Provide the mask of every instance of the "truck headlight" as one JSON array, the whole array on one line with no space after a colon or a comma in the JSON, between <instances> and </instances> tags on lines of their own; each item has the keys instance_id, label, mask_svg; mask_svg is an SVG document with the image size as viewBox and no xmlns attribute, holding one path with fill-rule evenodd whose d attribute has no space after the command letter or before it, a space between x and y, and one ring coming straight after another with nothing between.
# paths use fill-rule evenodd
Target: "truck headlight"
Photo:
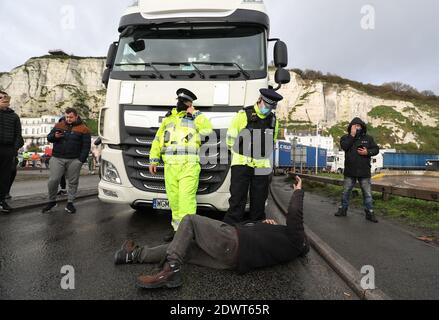
<instances>
[{"instance_id":1,"label":"truck headlight","mask_svg":"<svg viewBox=\"0 0 439 320\"><path fill-rule=\"evenodd\" d=\"M118 172L115 166L111 163L107 161L103 160L102 163L102 179L107 182L109 182L115 184L121 184L121 180Z\"/></svg>"}]
</instances>

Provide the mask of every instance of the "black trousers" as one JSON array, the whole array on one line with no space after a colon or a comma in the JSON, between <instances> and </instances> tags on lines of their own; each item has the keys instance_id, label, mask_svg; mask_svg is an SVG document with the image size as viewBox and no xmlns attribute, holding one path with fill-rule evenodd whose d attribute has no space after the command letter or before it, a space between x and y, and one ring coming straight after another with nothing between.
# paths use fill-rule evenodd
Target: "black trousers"
<instances>
[{"instance_id":1,"label":"black trousers","mask_svg":"<svg viewBox=\"0 0 439 320\"><path fill-rule=\"evenodd\" d=\"M7 190L6 194L9 194L16 177L17 173L17 167L19 162L17 157L14 157L12 163L11 171L10 182L8 190Z\"/></svg>"},{"instance_id":2,"label":"black trousers","mask_svg":"<svg viewBox=\"0 0 439 320\"><path fill-rule=\"evenodd\" d=\"M9 190L10 186L11 177L12 171L12 164L14 160L16 153L14 146L0 146L0 201L3 201Z\"/></svg>"},{"instance_id":3,"label":"black trousers","mask_svg":"<svg viewBox=\"0 0 439 320\"><path fill-rule=\"evenodd\" d=\"M266 219L265 210L265 204L268 196L269 180L269 175L255 175L255 169L247 166L233 166L231 170L231 183L230 190L231 196L229 200L229 209L223 221L232 225L245 221L245 210L249 189L250 191L250 221L258 221Z\"/></svg>"}]
</instances>

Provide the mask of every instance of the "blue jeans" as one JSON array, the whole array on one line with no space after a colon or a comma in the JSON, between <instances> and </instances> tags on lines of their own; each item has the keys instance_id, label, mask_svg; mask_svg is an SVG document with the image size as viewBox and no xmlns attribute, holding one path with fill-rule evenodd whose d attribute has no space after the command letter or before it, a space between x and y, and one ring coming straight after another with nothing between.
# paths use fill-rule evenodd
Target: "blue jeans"
<instances>
[{"instance_id":1,"label":"blue jeans","mask_svg":"<svg viewBox=\"0 0 439 320\"><path fill-rule=\"evenodd\" d=\"M373 201L371 187L371 178L362 178L344 177L344 189L342 197L342 207L346 209L349 207L349 202L352 191L358 179L362 192L363 196L363 201L365 209L369 210L373 210Z\"/></svg>"}]
</instances>

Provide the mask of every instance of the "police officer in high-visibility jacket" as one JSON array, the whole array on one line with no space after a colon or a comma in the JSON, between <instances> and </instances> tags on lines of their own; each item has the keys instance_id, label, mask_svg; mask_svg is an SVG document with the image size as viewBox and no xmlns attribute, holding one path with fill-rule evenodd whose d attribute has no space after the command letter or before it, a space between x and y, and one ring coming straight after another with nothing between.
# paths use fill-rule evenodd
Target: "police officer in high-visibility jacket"
<instances>
[{"instance_id":1,"label":"police officer in high-visibility jacket","mask_svg":"<svg viewBox=\"0 0 439 320\"><path fill-rule=\"evenodd\" d=\"M274 144L279 132L279 124L273 111L277 107L277 103L284 98L272 89L260 89L260 98L254 106L245 108L238 113L234 119L227 133L227 143L232 152L231 184L230 189L231 196L229 200L229 209L223 221L229 224L242 223L245 219L245 211L248 193L250 190L250 221L259 221L265 219L265 204L268 196L269 178L272 172L272 163Z\"/></svg>"},{"instance_id":2,"label":"police officer in high-visibility jacket","mask_svg":"<svg viewBox=\"0 0 439 320\"><path fill-rule=\"evenodd\" d=\"M159 162L163 159L164 165L164 174L166 191L172 212L172 223L173 231L163 239L168 242L172 241L174 235L182 219L187 215L196 213L197 206L196 199L201 168L200 164L199 151L201 144L201 136L207 136L212 133L212 126L207 117L193 107L193 101L197 100L196 95L190 91L182 88L177 91L178 100L177 107L167 114L157 133L153 142L150 154L150 165L149 170L152 175L156 175Z\"/></svg>"}]
</instances>

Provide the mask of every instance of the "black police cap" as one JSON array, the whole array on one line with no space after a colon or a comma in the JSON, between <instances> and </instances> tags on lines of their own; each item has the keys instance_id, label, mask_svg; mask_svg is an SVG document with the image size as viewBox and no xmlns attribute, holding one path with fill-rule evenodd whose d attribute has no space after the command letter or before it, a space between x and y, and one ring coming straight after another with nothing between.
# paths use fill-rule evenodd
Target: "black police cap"
<instances>
[{"instance_id":1,"label":"black police cap","mask_svg":"<svg viewBox=\"0 0 439 320\"><path fill-rule=\"evenodd\" d=\"M187 100L192 102L196 100L197 100L197 96L192 92L190 90L183 88L179 88L176 93L178 97L178 99L182 99Z\"/></svg>"},{"instance_id":2,"label":"black police cap","mask_svg":"<svg viewBox=\"0 0 439 320\"><path fill-rule=\"evenodd\" d=\"M265 89L260 89L260 93L262 97L263 101L270 105L277 105L278 102L282 100L283 100L283 96L282 96L272 89L267 89L263 88Z\"/></svg>"}]
</instances>

